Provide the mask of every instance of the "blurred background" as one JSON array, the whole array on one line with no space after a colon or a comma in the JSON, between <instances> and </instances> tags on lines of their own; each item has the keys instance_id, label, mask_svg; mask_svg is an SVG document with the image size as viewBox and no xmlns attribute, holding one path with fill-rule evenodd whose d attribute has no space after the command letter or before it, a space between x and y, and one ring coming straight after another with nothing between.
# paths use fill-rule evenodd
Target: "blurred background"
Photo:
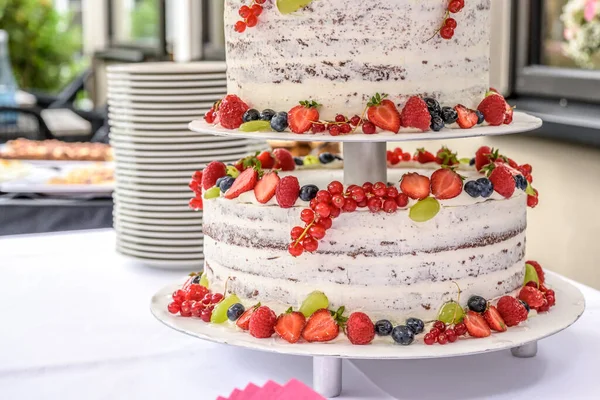
<instances>
[{"instance_id":1,"label":"blurred background","mask_svg":"<svg viewBox=\"0 0 600 400\"><path fill-rule=\"evenodd\" d=\"M115 176L114 151L109 144L109 135L132 135L143 139L122 144L121 155L132 158L131 165L145 165L140 148L151 149L171 132L183 132L187 116L201 116L215 96L224 90L224 66L223 2L207 0L0 0L0 69L0 236L113 227ZM540 206L529 213L528 254L546 267L600 289L600 275L595 272L600 252L594 241L600 232L600 216L595 205L600 193L600 0L493 0L492 85L504 93L517 108L543 118L544 128L529 134L504 137L447 141L447 146L463 155L473 154L482 143L497 147L519 162L534 165L535 185L541 196ZM179 177L175 173L158 176L148 167L130 168L128 186L115 196L134 204L137 199L150 213L161 208L144 202L141 193L145 190L143 178L155 176L163 184L185 186L183 180L195 166L188 166ZM137 77L128 69L111 70L112 64L213 61L203 67L196 64L190 71L150 69ZM166 112L157 117L151 105L160 101L146 97L164 96L164 104L188 104L189 113ZM126 224L139 223L148 227L144 211L123 216L121 235L132 227ZM152 229L139 240L144 246L129 247L130 256L147 257L149 253L138 253L152 245ZM424 145L433 150L441 145L433 143L390 144L391 149L400 146L409 153ZM179 199L163 201L170 212L188 207L183 195ZM177 82L170 86L184 97L172 98L165 88L158 89L162 77ZM173 236L192 243L198 236L184 236L185 229L173 229ZM109 125L109 108L128 116ZM196 149L202 143L183 138L181 148ZM174 225L192 217L178 210ZM205 81L204 85L194 85L194 81ZM311 151L297 147L296 152ZM231 143L233 147L247 144Z\"/></svg>"}]
</instances>

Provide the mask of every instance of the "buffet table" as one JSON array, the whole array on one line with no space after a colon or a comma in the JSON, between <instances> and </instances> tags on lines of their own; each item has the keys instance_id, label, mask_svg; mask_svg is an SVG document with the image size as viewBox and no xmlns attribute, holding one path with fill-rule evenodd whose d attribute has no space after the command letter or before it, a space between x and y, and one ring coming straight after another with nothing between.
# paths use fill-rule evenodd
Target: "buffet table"
<instances>
[{"instance_id":1,"label":"buffet table","mask_svg":"<svg viewBox=\"0 0 600 400\"><path fill-rule=\"evenodd\" d=\"M175 332L156 321L148 309L151 296L164 285L182 278L186 272L152 269L136 264L115 253L115 233L111 230L6 237L0 238L0 316L0 399L159 399L174 398L215 399L218 395L227 396L235 388L244 388L250 381L260 385L271 379L282 384L294 377L311 385L312 362L310 358L278 355L235 348L206 342ZM587 311L574 326L555 336L541 341L537 357L530 359L514 359L508 351L460 358L410 361L344 361L344 391L340 399L468 399L597 398L598 387L596 366L600 353L600 291L578 284L587 300Z\"/></svg>"}]
</instances>

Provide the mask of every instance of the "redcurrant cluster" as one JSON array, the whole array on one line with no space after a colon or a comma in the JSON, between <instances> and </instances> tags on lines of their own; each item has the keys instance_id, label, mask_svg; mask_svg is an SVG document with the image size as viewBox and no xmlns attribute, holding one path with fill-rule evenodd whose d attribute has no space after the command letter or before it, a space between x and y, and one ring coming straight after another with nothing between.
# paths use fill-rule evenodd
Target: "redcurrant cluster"
<instances>
[{"instance_id":1,"label":"redcurrant cluster","mask_svg":"<svg viewBox=\"0 0 600 400\"><path fill-rule=\"evenodd\" d=\"M239 8L239 15L245 20L236 22L234 28L236 32L241 33L245 31L247 27L251 28L256 26L258 22L258 16L262 15L263 9L262 3L263 5L267 0L253 0L249 6L244 5Z\"/></svg>"},{"instance_id":2,"label":"redcurrant cluster","mask_svg":"<svg viewBox=\"0 0 600 400\"><path fill-rule=\"evenodd\" d=\"M467 332L467 328L465 324L461 322L453 326L447 326L444 322L440 321L436 321L433 325L432 329L424 336L424 341L426 345L432 345L436 343L443 345L457 341L459 337L465 335Z\"/></svg>"},{"instance_id":3,"label":"redcurrant cluster","mask_svg":"<svg viewBox=\"0 0 600 400\"><path fill-rule=\"evenodd\" d=\"M179 314L183 317L198 317L205 322L210 322L213 310L216 304L223 300L224 296L220 293L212 293L205 287L196 283L192 283L192 278L183 286L183 288L175 291L172 296L173 300L168 306L168 311L173 314Z\"/></svg>"},{"instance_id":4,"label":"redcurrant cluster","mask_svg":"<svg viewBox=\"0 0 600 400\"><path fill-rule=\"evenodd\" d=\"M356 115L349 119L343 115L339 114L335 116L335 121L317 121L312 123L311 132L315 134L325 132L323 131L327 130L331 136L336 136L348 134L353 133L357 128L365 123L373 125L369 122L364 122L362 118Z\"/></svg>"},{"instance_id":5,"label":"redcurrant cluster","mask_svg":"<svg viewBox=\"0 0 600 400\"><path fill-rule=\"evenodd\" d=\"M400 148L398 147L393 150L389 150L388 149L386 159L387 157L387 162L391 165L396 165L402 161L406 162L411 161L413 160L413 156L409 153L405 152Z\"/></svg>"},{"instance_id":6,"label":"redcurrant cluster","mask_svg":"<svg viewBox=\"0 0 600 400\"><path fill-rule=\"evenodd\" d=\"M455 19L449 16L451 14L455 14L461 11L464 7L464 0L451 0L448 5L447 11L442 25L439 30L440 36L445 39L450 39L454 36L454 32L457 26L457 23Z\"/></svg>"},{"instance_id":7,"label":"redcurrant cluster","mask_svg":"<svg viewBox=\"0 0 600 400\"><path fill-rule=\"evenodd\" d=\"M304 251L313 252L318 249L318 241L324 238L327 230L331 228L333 219L337 218L342 212L347 213L353 212L358 208L368 207L371 212L376 213L383 211L387 213L394 213L400 208L408 206L409 199L407 195L399 192L395 186L388 186L382 182L373 183L367 182L361 186L351 185L344 190L343 184L338 181L333 181L327 186L327 190L320 190L310 202L310 208L303 209L300 216L305 225L304 227L296 226L291 231L291 242L288 248L289 253L295 257L300 256Z\"/></svg>"},{"instance_id":8,"label":"redcurrant cluster","mask_svg":"<svg viewBox=\"0 0 600 400\"><path fill-rule=\"evenodd\" d=\"M196 171L193 175L191 180L188 186L194 192L195 196L194 198L190 199L189 203L189 207L194 210L199 210L203 209L202 190L202 184L201 186L202 178L202 171Z\"/></svg>"}]
</instances>

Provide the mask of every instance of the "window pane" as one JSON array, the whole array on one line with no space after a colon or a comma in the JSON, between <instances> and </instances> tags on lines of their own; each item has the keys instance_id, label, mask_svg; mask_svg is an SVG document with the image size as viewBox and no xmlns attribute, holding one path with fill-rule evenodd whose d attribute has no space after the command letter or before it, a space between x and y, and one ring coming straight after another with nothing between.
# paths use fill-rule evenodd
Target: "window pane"
<instances>
[{"instance_id":1,"label":"window pane","mask_svg":"<svg viewBox=\"0 0 600 400\"><path fill-rule=\"evenodd\" d=\"M158 0L113 0L111 9L112 17L113 44L146 47L157 47L160 43L159 35L160 17L160 9Z\"/></svg>"}]
</instances>

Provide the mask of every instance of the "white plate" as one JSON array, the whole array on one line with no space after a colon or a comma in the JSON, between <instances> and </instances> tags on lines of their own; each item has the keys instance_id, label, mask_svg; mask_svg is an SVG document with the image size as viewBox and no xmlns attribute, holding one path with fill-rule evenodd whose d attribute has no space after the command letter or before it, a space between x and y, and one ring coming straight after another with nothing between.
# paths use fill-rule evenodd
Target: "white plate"
<instances>
[{"instance_id":1,"label":"white plate","mask_svg":"<svg viewBox=\"0 0 600 400\"><path fill-rule=\"evenodd\" d=\"M550 312L533 317L520 326L510 328L504 333L493 333L489 338L477 339L473 338L463 339L446 346L427 346L422 341L423 335L418 335L418 339L410 346L395 345L389 337L376 339L372 344L364 346L351 345L341 333L339 341L328 343L303 343L290 344L279 338L257 339L245 332L232 327L229 323L222 325L206 324L195 318L187 318L171 315L167 310L167 306L171 301L171 295L181 284L167 286L154 295L151 301L151 311L157 319L173 329L205 340L252 349L292 355L339 357L361 359L417 359L461 356L510 349L544 338L559 332L573 324L583 313L585 306L584 297L577 288L554 274L548 273L549 286L555 290L558 301Z\"/></svg>"},{"instance_id":2,"label":"white plate","mask_svg":"<svg viewBox=\"0 0 600 400\"><path fill-rule=\"evenodd\" d=\"M115 186L116 190L119 190L119 192L127 192L133 195L136 195L140 197L150 198L165 199L180 199L184 202L189 200L193 195L191 190L183 185L179 189L179 191L175 191L171 190L166 191L144 190L146 187L141 185L125 184L127 183L117 182ZM170 186L163 186L168 188Z\"/></svg>"},{"instance_id":3,"label":"white plate","mask_svg":"<svg viewBox=\"0 0 600 400\"><path fill-rule=\"evenodd\" d=\"M143 192L136 190L132 190L116 187L113 196L115 195L128 198L131 202L136 201L141 204L156 205L163 205L186 206L188 205L191 198L191 190L189 191L189 195L185 193L180 197L160 197L165 193L147 192Z\"/></svg>"},{"instance_id":4,"label":"white plate","mask_svg":"<svg viewBox=\"0 0 600 400\"><path fill-rule=\"evenodd\" d=\"M257 140L249 139L233 138L210 135L201 134L187 130L185 131L175 131L166 133L153 131L142 131L122 129L113 127L108 134L118 140L139 143L188 143L192 142L205 143L211 142L218 143L222 143L226 146L229 143L257 143Z\"/></svg>"},{"instance_id":5,"label":"white plate","mask_svg":"<svg viewBox=\"0 0 600 400\"><path fill-rule=\"evenodd\" d=\"M199 103L201 107L188 108L166 109L140 109L133 107L108 107L109 112L121 115L134 116L139 117L143 116L160 117L199 115L205 116L204 115L213 105L215 103L208 102L204 103Z\"/></svg>"},{"instance_id":6,"label":"white plate","mask_svg":"<svg viewBox=\"0 0 600 400\"><path fill-rule=\"evenodd\" d=\"M211 94L197 95L164 95L160 96L152 95L140 95L118 94L108 94L106 98L110 101L148 102L157 104L172 103L185 103L183 106L190 108L190 104L194 102L207 102L205 101L213 102L225 97L227 94L225 90L218 90Z\"/></svg>"},{"instance_id":7,"label":"white plate","mask_svg":"<svg viewBox=\"0 0 600 400\"><path fill-rule=\"evenodd\" d=\"M165 142L153 143L147 143L133 142L129 140L121 140L121 136L111 135L110 134L111 146L116 149L145 150L154 151L159 150L170 151L168 150L208 149L213 149L239 147L243 147L256 143L255 141L239 139L237 141L221 142L203 142L202 140L192 141L188 138L186 138L186 142L177 142L165 140Z\"/></svg>"},{"instance_id":8,"label":"white plate","mask_svg":"<svg viewBox=\"0 0 600 400\"><path fill-rule=\"evenodd\" d=\"M129 237L141 240L150 240L173 241L179 241L177 240L195 242L202 239L203 235L202 233L188 232L171 232L161 231L157 232L149 231L144 231L137 229L130 229L124 226L115 224L115 230L120 233L129 235Z\"/></svg>"},{"instance_id":9,"label":"white plate","mask_svg":"<svg viewBox=\"0 0 600 400\"><path fill-rule=\"evenodd\" d=\"M180 159L170 157L164 158L149 158L125 156L119 156L116 158L118 166L118 162L142 164L148 166L148 169L153 169L149 167L158 167L158 169L169 169L162 165L170 165L172 169L187 169L186 165L192 165L192 168L200 169L200 165L205 165L215 160L215 157L188 157ZM239 152L241 153L219 157L218 160L225 163L234 162L248 155L248 152Z\"/></svg>"},{"instance_id":10,"label":"white plate","mask_svg":"<svg viewBox=\"0 0 600 400\"><path fill-rule=\"evenodd\" d=\"M113 212L114 216L119 220L139 224L174 227L180 228L185 227L191 231L201 230L202 218L195 219L191 218L185 219L168 219L157 218L139 217L135 217L116 212Z\"/></svg>"},{"instance_id":11,"label":"white plate","mask_svg":"<svg viewBox=\"0 0 600 400\"><path fill-rule=\"evenodd\" d=\"M142 88L165 89L169 89L174 87L181 88L196 88L210 86L227 86L226 74L223 74L222 77L217 74L215 79L179 80L175 82L171 81L142 81L123 79L109 79L108 84L108 88ZM110 76L116 76L115 74Z\"/></svg>"},{"instance_id":12,"label":"white plate","mask_svg":"<svg viewBox=\"0 0 600 400\"><path fill-rule=\"evenodd\" d=\"M120 171L116 176L117 182L128 182L134 184L159 185L172 185L183 186L187 187L190 181L191 181L191 177L175 178L171 177L163 178L154 178L134 176L129 176L126 172Z\"/></svg>"},{"instance_id":13,"label":"white plate","mask_svg":"<svg viewBox=\"0 0 600 400\"><path fill-rule=\"evenodd\" d=\"M116 194L114 198L115 202L115 205L123 209L127 209L139 211L145 211L166 212L186 212L191 210L188 205L151 205L141 204L134 199L130 200L129 198L123 197L117 197ZM196 211L193 212L197 213Z\"/></svg>"},{"instance_id":14,"label":"white plate","mask_svg":"<svg viewBox=\"0 0 600 400\"><path fill-rule=\"evenodd\" d=\"M110 96L127 95L144 95L159 96L192 95L215 94L213 93L221 94L227 91L226 85L214 85L216 86L204 85L203 87L187 88L180 88L176 83L169 88L136 88L108 86L108 90L107 94Z\"/></svg>"},{"instance_id":15,"label":"white plate","mask_svg":"<svg viewBox=\"0 0 600 400\"><path fill-rule=\"evenodd\" d=\"M155 178L171 178L186 179L191 180L192 175L198 168L189 170L176 170L172 171L164 170L152 171L140 170L136 168L127 168L124 164L119 164L119 169L115 172L118 174L125 175L138 178L146 177Z\"/></svg>"},{"instance_id":16,"label":"white plate","mask_svg":"<svg viewBox=\"0 0 600 400\"><path fill-rule=\"evenodd\" d=\"M171 226L147 224L132 223L132 222L121 220L117 218L115 221L115 226L122 227L134 230L140 231L140 236L143 236L147 232L159 234L165 233L171 235L171 237L176 237L173 235L181 235L181 237L197 237L203 234L200 227L184 226Z\"/></svg>"},{"instance_id":17,"label":"white plate","mask_svg":"<svg viewBox=\"0 0 600 400\"><path fill-rule=\"evenodd\" d=\"M159 258L170 259L182 259L186 260L203 259L203 253L200 251L184 253L168 253L160 251L139 250L131 246L127 243L119 242L121 243L117 243L117 249L121 250L125 250L129 253L134 255L143 257L161 259Z\"/></svg>"},{"instance_id":18,"label":"white plate","mask_svg":"<svg viewBox=\"0 0 600 400\"><path fill-rule=\"evenodd\" d=\"M110 127L115 127L123 129L146 130L163 131L161 132L170 131L185 130L188 124L184 123L144 123L126 122L114 120L109 119L108 123Z\"/></svg>"},{"instance_id":19,"label":"white plate","mask_svg":"<svg viewBox=\"0 0 600 400\"><path fill-rule=\"evenodd\" d=\"M370 135L359 133L350 135L332 136L328 134L297 134L289 132L252 132L248 133L237 130L230 130L209 124L202 119L193 121L189 126L190 130L200 133L234 137L254 138L258 139L269 140L312 141L347 142L389 142L446 139L513 134L534 130L542 126L542 120L522 112L514 112L513 124L498 126L479 126L469 129L453 129L445 128L438 132L415 132L411 133L403 132L397 134L386 132Z\"/></svg>"},{"instance_id":20,"label":"white plate","mask_svg":"<svg viewBox=\"0 0 600 400\"><path fill-rule=\"evenodd\" d=\"M138 83L140 82L152 84L159 84L159 87L164 87L164 85L174 85L173 81L182 82L188 81L193 83L204 80L220 80L227 79L227 75L223 72L211 73L187 74L142 74L144 75L125 73L113 73L107 72L108 83L115 81L129 81L133 83ZM157 86L149 86L153 88Z\"/></svg>"},{"instance_id":21,"label":"white plate","mask_svg":"<svg viewBox=\"0 0 600 400\"><path fill-rule=\"evenodd\" d=\"M123 247L142 252L148 252L163 253L169 256L172 255L191 255L184 258L193 258L193 256L202 254L203 250L203 246L201 242L199 245L193 246L160 245L144 244L140 244L129 240L125 237L117 234L117 243Z\"/></svg>"},{"instance_id":22,"label":"white plate","mask_svg":"<svg viewBox=\"0 0 600 400\"><path fill-rule=\"evenodd\" d=\"M143 257L132 254L132 252L126 249L117 248L118 253L123 257L129 260L130 262L154 268L176 270L201 269L203 266L203 259L201 258L197 260L170 260L172 259L165 260Z\"/></svg>"},{"instance_id":23,"label":"white plate","mask_svg":"<svg viewBox=\"0 0 600 400\"><path fill-rule=\"evenodd\" d=\"M189 209L183 212L168 212L146 211L135 210L117 205L115 206L115 210L120 216L123 215L142 218L163 219L167 220L176 219L188 219L192 218L196 219L198 216L193 210Z\"/></svg>"},{"instance_id":24,"label":"white plate","mask_svg":"<svg viewBox=\"0 0 600 400\"><path fill-rule=\"evenodd\" d=\"M173 123L186 122L188 123L195 119L202 118L204 113L198 112L192 115L172 116L153 117L147 116L132 116L124 114L114 113L109 112L108 116L110 120L124 122L132 122L155 123Z\"/></svg>"},{"instance_id":25,"label":"white plate","mask_svg":"<svg viewBox=\"0 0 600 400\"><path fill-rule=\"evenodd\" d=\"M125 189L143 192L160 192L161 195L171 194L177 199L179 195L184 198L189 197L191 198L193 195L187 184L174 185L172 184L139 184L128 181L117 180L115 186L120 189Z\"/></svg>"},{"instance_id":26,"label":"white plate","mask_svg":"<svg viewBox=\"0 0 600 400\"><path fill-rule=\"evenodd\" d=\"M116 163L117 169L122 168L141 172L146 172L161 171L165 173L172 172L178 175L187 174L191 177L195 171L203 169L207 164L206 162L183 164L140 164L134 160L132 161L120 161Z\"/></svg>"},{"instance_id":27,"label":"white plate","mask_svg":"<svg viewBox=\"0 0 600 400\"><path fill-rule=\"evenodd\" d=\"M107 67L107 73L119 73L139 75L148 74L164 74L168 75L177 74L194 74L212 72L224 72L226 69L226 62L214 62L201 61L197 62L187 62L183 63L171 62L152 62L112 65Z\"/></svg>"},{"instance_id":28,"label":"white plate","mask_svg":"<svg viewBox=\"0 0 600 400\"><path fill-rule=\"evenodd\" d=\"M181 157L228 157L233 154L238 155L248 155L261 148L261 147L243 144L239 146L235 145L217 148L206 148L185 150L181 149L182 151L164 149L162 150L150 150L138 148L130 149L118 148L116 145L114 149L115 158L119 160L121 156L129 157L152 158L157 157L177 159Z\"/></svg>"},{"instance_id":29,"label":"white plate","mask_svg":"<svg viewBox=\"0 0 600 400\"><path fill-rule=\"evenodd\" d=\"M203 242L202 239L175 239L171 240L167 239L157 239L141 237L128 234L121 231L117 230L117 237L121 240L135 244L148 245L171 246L190 246L192 247L202 245Z\"/></svg>"},{"instance_id":30,"label":"white plate","mask_svg":"<svg viewBox=\"0 0 600 400\"><path fill-rule=\"evenodd\" d=\"M108 99L107 102L110 108L125 108L135 110L171 110L200 110L201 112L205 112L210 109L216 100L212 97L199 102L150 102L115 100ZM209 105L205 105L208 101Z\"/></svg>"}]
</instances>

